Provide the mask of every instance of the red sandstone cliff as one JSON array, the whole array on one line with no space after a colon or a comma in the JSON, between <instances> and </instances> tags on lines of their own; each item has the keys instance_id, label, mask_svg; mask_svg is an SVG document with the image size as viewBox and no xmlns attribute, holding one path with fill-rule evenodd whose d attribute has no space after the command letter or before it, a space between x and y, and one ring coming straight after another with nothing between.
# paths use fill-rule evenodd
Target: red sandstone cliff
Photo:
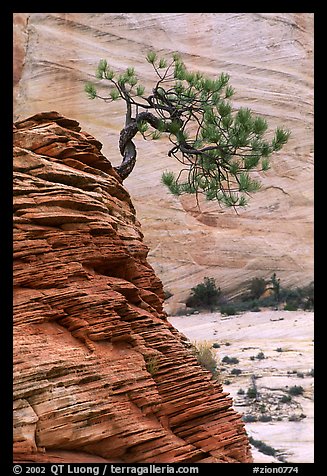
<instances>
[{"instance_id":1,"label":"red sandstone cliff","mask_svg":"<svg viewBox=\"0 0 327 476\"><path fill-rule=\"evenodd\" d=\"M232 400L219 384L211 379L211 374L200 367L190 351L188 341L167 320L162 308L162 284L146 260L148 249L143 242L141 233L130 198L108 160L101 153L101 144L82 130L77 122L53 112L39 114L14 124L14 436L15 461L82 462L86 461L143 462L250 462L251 458L248 441L241 418L232 408Z\"/></svg>"}]
</instances>

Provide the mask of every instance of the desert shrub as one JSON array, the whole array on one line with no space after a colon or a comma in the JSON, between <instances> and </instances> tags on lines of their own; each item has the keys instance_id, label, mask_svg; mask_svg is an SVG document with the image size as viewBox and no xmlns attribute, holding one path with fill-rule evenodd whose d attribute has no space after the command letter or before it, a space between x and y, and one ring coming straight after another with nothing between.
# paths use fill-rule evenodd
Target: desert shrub
<instances>
[{"instance_id":1,"label":"desert shrub","mask_svg":"<svg viewBox=\"0 0 327 476\"><path fill-rule=\"evenodd\" d=\"M299 309L310 310L314 309L314 284L313 282L306 286L302 287L298 287L295 289L288 289L282 288L280 292L280 300L285 302L284 310L293 311Z\"/></svg>"},{"instance_id":2,"label":"desert shrub","mask_svg":"<svg viewBox=\"0 0 327 476\"><path fill-rule=\"evenodd\" d=\"M215 342L215 343L212 344L212 347L215 348L220 348L220 344L219 344Z\"/></svg>"},{"instance_id":3,"label":"desert shrub","mask_svg":"<svg viewBox=\"0 0 327 476\"><path fill-rule=\"evenodd\" d=\"M222 360L222 362L229 364L235 364L239 363L239 360L238 359L234 357L224 356Z\"/></svg>"},{"instance_id":4,"label":"desert shrub","mask_svg":"<svg viewBox=\"0 0 327 476\"><path fill-rule=\"evenodd\" d=\"M266 282L265 279L256 277L251 280L250 287L250 295L252 299L258 299L262 295L265 290L266 286Z\"/></svg>"},{"instance_id":5,"label":"desert shrub","mask_svg":"<svg viewBox=\"0 0 327 476\"><path fill-rule=\"evenodd\" d=\"M272 421L272 417L269 415L260 415L259 420L261 422L267 422Z\"/></svg>"},{"instance_id":6,"label":"desert shrub","mask_svg":"<svg viewBox=\"0 0 327 476\"><path fill-rule=\"evenodd\" d=\"M276 454L276 450L270 446L265 444L265 443L260 440L256 440L252 437L249 437L249 442L261 452L267 455L273 456Z\"/></svg>"},{"instance_id":7,"label":"desert shrub","mask_svg":"<svg viewBox=\"0 0 327 476\"><path fill-rule=\"evenodd\" d=\"M247 414L242 416L242 420L245 422L255 422L257 421L257 417L255 415L249 414Z\"/></svg>"},{"instance_id":8,"label":"desert shrub","mask_svg":"<svg viewBox=\"0 0 327 476\"><path fill-rule=\"evenodd\" d=\"M310 371L305 374L308 376L314 377L314 369L311 369Z\"/></svg>"},{"instance_id":9,"label":"desert shrub","mask_svg":"<svg viewBox=\"0 0 327 476\"><path fill-rule=\"evenodd\" d=\"M252 305L250 309L251 312L260 312L261 310L261 309L257 303L257 301L254 301L253 300Z\"/></svg>"},{"instance_id":10,"label":"desert shrub","mask_svg":"<svg viewBox=\"0 0 327 476\"><path fill-rule=\"evenodd\" d=\"M222 315L236 315L238 311L237 310L235 306L230 304L226 304L221 306L220 307L220 311Z\"/></svg>"},{"instance_id":11,"label":"desert shrub","mask_svg":"<svg viewBox=\"0 0 327 476\"><path fill-rule=\"evenodd\" d=\"M284 305L284 310L287 311L295 311L299 308L298 307L295 303L287 302L285 306Z\"/></svg>"},{"instance_id":12,"label":"desert shrub","mask_svg":"<svg viewBox=\"0 0 327 476\"><path fill-rule=\"evenodd\" d=\"M276 305L276 299L274 295L270 295L270 296L265 297L260 300L260 306L268 308L273 307Z\"/></svg>"},{"instance_id":13,"label":"desert shrub","mask_svg":"<svg viewBox=\"0 0 327 476\"><path fill-rule=\"evenodd\" d=\"M302 395L304 391L303 387L301 386L296 386L296 385L289 388L288 393L293 396Z\"/></svg>"},{"instance_id":14,"label":"desert shrub","mask_svg":"<svg viewBox=\"0 0 327 476\"><path fill-rule=\"evenodd\" d=\"M291 289L285 288L281 286L280 279L278 279L275 272L267 282L262 278L253 278L250 283L250 287L246 293L241 293L241 297L230 300L220 297L220 310L222 314L229 315L233 315L247 311L259 312L261 308L270 307L275 307L281 303L285 303L284 309L291 311L299 309L310 310L314 308L314 287L313 282L309 285L301 288ZM271 294L263 298L262 296L266 288L268 283Z\"/></svg>"},{"instance_id":15,"label":"desert shrub","mask_svg":"<svg viewBox=\"0 0 327 476\"><path fill-rule=\"evenodd\" d=\"M199 364L205 369L211 372L213 376L217 377L217 362L215 358L215 355L213 351L212 346L209 342L205 341L197 342L193 343L193 352Z\"/></svg>"},{"instance_id":16,"label":"desert shrub","mask_svg":"<svg viewBox=\"0 0 327 476\"><path fill-rule=\"evenodd\" d=\"M247 397L253 399L257 397L258 393L257 389L254 387L249 387L247 391Z\"/></svg>"},{"instance_id":17,"label":"desert shrub","mask_svg":"<svg viewBox=\"0 0 327 476\"><path fill-rule=\"evenodd\" d=\"M289 403L292 399L291 395L283 395L280 400L281 403Z\"/></svg>"},{"instance_id":18,"label":"desert shrub","mask_svg":"<svg viewBox=\"0 0 327 476\"><path fill-rule=\"evenodd\" d=\"M212 310L218 305L221 294L221 290L219 287L217 288L214 278L205 277L203 282L197 285L191 289L191 295L187 298L186 303L187 307L191 307L199 309L203 308Z\"/></svg>"},{"instance_id":19,"label":"desert shrub","mask_svg":"<svg viewBox=\"0 0 327 476\"><path fill-rule=\"evenodd\" d=\"M283 349L280 347L275 349L277 353L278 352L283 352Z\"/></svg>"},{"instance_id":20,"label":"desert shrub","mask_svg":"<svg viewBox=\"0 0 327 476\"><path fill-rule=\"evenodd\" d=\"M158 358L154 356L153 357L149 357L146 362L146 368L149 373L153 376L158 372L159 364Z\"/></svg>"},{"instance_id":21,"label":"desert shrub","mask_svg":"<svg viewBox=\"0 0 327 476\"><path fill-rule=\"evenodd\" d=\"M259 352L256 357L256 359L261 360L265 359L265 356L263 352Z\"/></svg>"},{"instance_id":22,"label":"desert shrub","mask_svg":"<svg viewBox=\"0 0 327 476\"><path fill-rule=\"evenodd\" d=\"M237 392L238 395L244 395L245 393L244 389L240 388Z\"/></svg>"},{"instance_id":23,"label":"desert shrub","mask_svg":"<svg viewBox=\"0 0 327 476\"><path fill-rule=\"evenodd\" d=\"M260 308L257 300L248 299L246 300L236 300L227 301L222 303L221 302L219 307L220 311L223 315L234 315L238 314L242 312L251 311L256 312L260 311Z\"/></svg>"},{"instance_id":24,"label":"desert shrub","mask_svg":"<svg viewBox=\"0 0 327 476\"><path fill-rule=\"evenodd\" d=\"M237 368L233 368L231 372L231 374L236 375L240 375L242 372L242 370Z\"/></svg>"},{"instance_id":25,"label":"desert shrub","mask_svg":"<svg viewBox=\"0 0 327 476\"><path fill-rule=\"evenodd\" d=\"M304 295L303 304L303 309L306 310L313 310L314 308L314 282L311 282L309 285L304 288L302 288L302 291Z\"/></svg>"}]
</instances>

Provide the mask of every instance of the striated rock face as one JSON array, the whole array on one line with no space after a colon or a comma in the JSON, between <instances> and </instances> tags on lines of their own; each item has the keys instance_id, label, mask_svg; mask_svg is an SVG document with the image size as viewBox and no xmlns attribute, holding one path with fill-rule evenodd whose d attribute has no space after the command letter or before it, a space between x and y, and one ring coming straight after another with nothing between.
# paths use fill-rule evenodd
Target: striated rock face
<instances>
[{"instance_id":1,"label":"striated rock face","mask_svg":"<svg viewBox=\"0 0 327 476\"><path fill-rule=\"evenodd\" d=\"M37 114L28 119L16 122L14 128L14 414L14 445L15 461L60 462L249 462L251 458L248 441L241 418L232 408L232 400L218 382L211 380L211 374L200 367L190 350L190 342L169 323L162 308L163 296L162 284L147 261L148 248L144 242L131 200L108 160L101 154L101 144L90 135L82 131L77 121L66 118L55 112Z\"/></svg>"},{"instance_id":2,"label":"striated rock face","mask_svg":"<svg viewBox=\"0 0 327 476\"><path fill-rule=\"evenodd\" d=\"M18 119L42 110L57 110L76 119L104 144L104 152L115 166L119 164L118 137L124 118L124 104L118 101L112 104L88 100L83 90L85 81L93 80L96 66L100 58L106 58L114 69L120 72L132 65L149 92L153 84L152 67L143 59L151 48L166 56L177 50L189 68L214 76L223 72L229 73L231 85L235 88L234 107L246 106L267 119L273 130L278 124L291 129L292 135L286 147L274 157L271 170L264 176L262 191L254 195L248 208L237 215L231 210L221 210L213 204L202 204L199 212L193 197L174 198L159 181L163 170L178 170L178 164L166 155L168 148L166 140L154 141L136 140L138 159L135 170L124 184L132 197L150 249L149 260L167 289L174 294L169 301L176 305L188 296L190 288L202 281L204 276L213 276L223 291L231 292L253 277L270 277L275 271L284 286L306 285L313 279L313 13L27 13L14 15L15 34L14 63L16 75L15 114Z\"/></svg>"}]
</instances>

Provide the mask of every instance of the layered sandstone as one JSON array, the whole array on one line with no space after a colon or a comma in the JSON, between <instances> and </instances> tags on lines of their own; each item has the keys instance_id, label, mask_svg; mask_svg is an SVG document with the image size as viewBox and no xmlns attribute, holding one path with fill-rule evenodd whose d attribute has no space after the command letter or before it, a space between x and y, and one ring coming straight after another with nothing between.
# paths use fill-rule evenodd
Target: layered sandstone
<instances>
[{"instance_id":1,"label":"layered sandstone","mask_svg":"<svg viewBox=\"0 0 327 476\"><path fill-rule=\"evenodd\" d=\"M191 352L189 341L168 322L162 307L163 299L162 284L147 261L148 247L144 244L141 230L129 195L109 162L101 151L101 144L88 133L82 132L78 122L53 112L37 114L14 124L14 461L59 462L111 461L116 462L250 462L251 458L248 441L241 418L232 408L232 399L212 377L209 372L202 369Z\"/></svg>"},{"instance_id":2,"label":"layered sandstone","mask_svg":"<svg viewBox=\"0 0 327 476\"><path fill-rule=\"evenodd\" d=\"M313 278L313 14L309 13L17 13L14 17L15 46L14 50L15 82L15 117L20 118L44 110L57 110L76 119L104 144L104 152L115 166L119 164L118 137L123 124L124 105L118 101L112 104L89 101L83 90L85 81L94 80L94 71L100 58L106 58L113 68L120 72L132 65L149 92L153 84L152 68L144 59L150 48L164 56L178 50L188 68L214 76L226 71L235 90L234 107L246 106L267 119L272 131L278 125L290 128L292 135L286 147L274 157L271 170L263 177L263 188L252 199L248 208L237 215L233 211L220 209L214 204L202 204L199 212L192 197L175 198L171 196L159 181L163 170L178 170L178 164L167 156L168 144L163 140L153 142L137 140L138 160L134 171L124 184L132 197L150 249L149 260L166 287L173 295L169 301L176 306L188 296L190 288L202 281L204 276L213 276L224 292L231 292L253 277L270 277L275 271L285 287L309 284Z\"/></svg>"}]
</instances>

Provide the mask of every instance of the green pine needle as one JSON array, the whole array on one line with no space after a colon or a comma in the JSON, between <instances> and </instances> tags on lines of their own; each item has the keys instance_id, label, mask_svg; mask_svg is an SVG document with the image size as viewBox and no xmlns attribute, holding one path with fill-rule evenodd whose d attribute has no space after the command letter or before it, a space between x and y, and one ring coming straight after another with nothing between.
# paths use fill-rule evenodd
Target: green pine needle
<instances>
[{"instance_id":1,"label":"green pine needle","mask_svg":"<svg viewBox=\"0 0 327 476\"><path fill-rule=\"evenodd\" d=\"M92 83L88 82L87 84L86 82L84 89L87 94L90 100L91 99L95 99L97 95L97 92L95 87Z\"/></svg>"}]
</instances>

